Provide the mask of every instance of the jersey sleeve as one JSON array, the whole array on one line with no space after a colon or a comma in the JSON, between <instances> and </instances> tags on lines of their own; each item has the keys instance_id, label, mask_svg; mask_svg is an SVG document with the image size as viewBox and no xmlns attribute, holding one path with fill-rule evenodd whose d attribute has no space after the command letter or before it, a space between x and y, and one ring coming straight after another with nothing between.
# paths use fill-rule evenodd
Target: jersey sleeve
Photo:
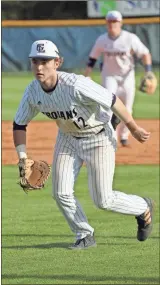
<instances>
[{"instance_id":1,"label":"jersey sleeve","mask_svg":"<svg viewBox=\"0 0 160 285\"><path fill-rule=\"evenodd\" d=\"M14 119L15 123L19 125L27 125L39 112L39 111L32 103L31 105L30 97L31 91L29 86L28 86L25 91L22 99L19 106Z\"/></svg>"},{"instance_id":2,"label":"jersey sleeve","mask_svg":"<svg viewBox=\"0 0 160 285\"><path fill-rule=\"evenodd\" d=\"M132 34L131 43L132 41L132 49L137 57L140 58L144 55L149 53L149 50L141 41L135 34Z\"/></svg>"},{"instance_id":3,"label":"jersey sleeve","mask_svg":"<svg viewBox=\"0 0 160 285\"><path fill-rule=\"evenodd\" d=\"M108 92L108 90L100 85L96 83L92 80L83 76L76 81L75 89L76 91L76 96L79 101L83 104L86 105L90 105L97 104L97 103L107 109L110 109L112 105L114 95Z\"/></svg>"},{"instance_id":4,"label":"jersey sleeve","mask_svg":"<svg viewBox=\"0 0 160 285\"><path fill-rule=\"evenodd\" d=\"M97 58L101 55L102 51L102 42L101 35L96 41L93 47L92 48L91 53L90 51L89 57L96 59L99 59Z\"/></svg>"}]
</instances>

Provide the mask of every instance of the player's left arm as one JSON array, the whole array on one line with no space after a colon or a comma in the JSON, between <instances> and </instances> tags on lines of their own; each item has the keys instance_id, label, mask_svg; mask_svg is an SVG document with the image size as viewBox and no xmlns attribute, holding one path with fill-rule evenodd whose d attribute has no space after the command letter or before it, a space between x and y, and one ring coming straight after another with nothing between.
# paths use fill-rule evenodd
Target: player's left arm
<instances>
[{"instance_id":1,"label":"player's left arm","mask_svg":"<svg viewBox=\"0 0 160 285\"><path fill-rule=\"evenodd\" d=\"M124 122L127 127L130 131L133 137L138 141L142 143L146 142L149 138L150 136L150 132L148 132L144 129L137 125L134 119L130 113L128 111L125 106L122 102L117 96L116 99L114 103L111 108L113 112L120 120Z\"/></svg>"},{"instance_id":2,"label":"player's left arm","mask_svg":"<svg viewBox=\"0 0 160 285\"><path fill-rule=\"evenodd\" d=\"M145 69L145 72L149 72L152 71L152 57L150 52L149 52L145 54L143 54L142 58L142 62Z\"/></svg>"},{"instance_id":3,"label":"player's left arm","mask_svg":"<svg viewBox=\"0 0 160 285\"><path fill-rule=\"evenodd\" d=\"M150 52L149 51L149 50L141 41L136 35L132 34L131 33L131 37L132 49L133 53L135 53L138 58L140 58L143 64L145 71L145 73L142 79L141 80L139 88L140 91L149 94L154 94L155 91L157 87L157 79L155 75L152 71L152 57Z\"/></svg>"},{"instance_id":4,"label":"player's left arm","mask_svg":"<svg viewBox=\"0 0 160 285\"><path fill-rule=\"evenodd\" d=\"M141 59L143 65L146 73L152 71L152 58L151 54L149 50L142 42L139 37L138 38L135 34L131 34L131 38L132 48L133 53L137 56L137 58Z\"/></svg>"},{"instance_id":5,"label":"player's left arm","mask_svg":"<svg viewBox=\"0 0 160 285\"><path fill-rule=\"evenodd\" d=\"M150 133L146 131L142 128L137 125L132 116L128 111L125 106L120 99L113 94L112 94L105 88L101 86L93 81L82 76L77 80L75 88L76 93L76 97L82 104L87 105L97 104L97 103L101 105L108 110L111 109L120 120L124 122L132 134L138 141L142 143L148 140L150 135Z\"/></svg>"}]
</instances>

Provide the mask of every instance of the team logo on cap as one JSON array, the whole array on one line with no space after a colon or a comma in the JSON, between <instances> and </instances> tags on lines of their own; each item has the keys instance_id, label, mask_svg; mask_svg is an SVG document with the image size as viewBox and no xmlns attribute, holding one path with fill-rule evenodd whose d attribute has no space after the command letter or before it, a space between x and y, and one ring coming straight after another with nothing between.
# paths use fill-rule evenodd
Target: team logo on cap
<instances>
[{"instance_id":1,"label":"team logo on cap","mask_svg":"<svg viewBox=\"0 0 160 285\"><path fill-rule=\"evenodd\" d=\"M45 53L44 46L44 44L37 44L37 51L40 53Z\"/></svg>"}]
</instances>

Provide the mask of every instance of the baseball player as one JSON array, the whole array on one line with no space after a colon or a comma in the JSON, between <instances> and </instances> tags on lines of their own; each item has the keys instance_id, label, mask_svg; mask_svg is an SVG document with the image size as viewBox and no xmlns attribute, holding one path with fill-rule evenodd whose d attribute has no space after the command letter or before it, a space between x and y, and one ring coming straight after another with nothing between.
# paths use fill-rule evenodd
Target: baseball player
<instances>
[{"instance_id":1,"label":"baseball player","mask_svg":"<svg viewBox=\"0 0 160 285\"><path fill-rule=\"evenodd\" d=\"M111 11L106 15L106 19L107 29L108 33L103 34L99 36L94 45L90 53L89 58L85 72L85 76L89 77L96 62L96 61L100 55L103 55L103 64L101 65L101 69L102 85L106 88L111 92L117 95L122 101L126 107L131 114L134 101L135 93L135 82L134 59L134 55L141 59L144 65L145 72L150 72L152 68L151 61L151 55L148 49L140 40L135 34L129 32L122 29L122 16L120 12L116 11ZM129 131L125 124L121 123L119 127L119 135L122 146L128 146L128 141ZM112 121L117 120L114 114L112 120Z\"/></svg>"},{"instance_id":2,"label":"baseball player","mask_svg":"<svg viewBox=\"0 0 160 285\"><path fill-rule=\"evenodd\" d=\"M55 44L50 41L44 40L40 40L33 43L29 57L31 60L32 71L36 79L29 84L26 89L14 119L13 130L14 143L18 154L19 159L23 158L27 158L26 141L26 128L29 122L40 112L51 119L55 121L59 128L54 154L52 173L53 195L60 210L63 214L71 229L76 234L76 242L69 248L74 249L83 249L96 245L94 237L94 229L89 223L82 208L74 194L74 184L83 162L85 162L88 172L89 191L94 203L98 208L135 216L137 220L138 226L137 236L138 240L143 241L148 238L152 228L152 213L153 203L150 198L144 198L134 195L130 195L117 191L112 190L112 186L115 164L115 154L116 142L113 129L110 122L110 108L124 122L131 132L135 139L142 143L146 142L150 138L150 133L138 126L119 98L112 94L108 90L82 75L71 74L57 71L62 61L57 48ZM100 106L104 106L105 116L103 116L103 112Z\"/></svg>"}]
</instances>

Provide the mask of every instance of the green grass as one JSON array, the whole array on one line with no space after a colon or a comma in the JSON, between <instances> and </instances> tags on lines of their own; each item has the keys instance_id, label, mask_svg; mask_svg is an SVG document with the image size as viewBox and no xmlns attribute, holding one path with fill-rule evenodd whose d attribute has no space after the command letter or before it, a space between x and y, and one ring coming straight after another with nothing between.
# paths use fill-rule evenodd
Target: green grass
<instances>
[{"instance_id":1,"label":"green grass","mask_svg":"<svg viewBox=\"0 0 160 285\"><path fill-rule=\"evenodd\" d=\"M95 229L95 235L98 247L78 252L71 251L67 249L68 245L74 241L73 235L69 229L62 215L59 211L54 200L51 197L51 177L49 180L45 189L41 191L36 191L26 195L16 183L16 177L18 181L18 171L17 167L9 166L3 166L2 169L2 277L2 284L159 284L159 244L158 240L159 196L159 171L158 166L117 166L116 171L114 185L115 189L129 193L152 197L157 202L154 221L154 228L151 237L146 241L141 243L136 240L136 222L134 217L107 212L97 209L93 204L88 193L86 167L82 168L76 184L76 195L83 206L88 217L90 223Z\"/></svg>"},{"instance_id":2,"label":"green grass","mask_svg":"<svg viewBox=\"0 0 160 285\"><path fill-rule=\"evenodd\" d=\"M33 78L32 74L28 73L22 73L15 74L17 73L3 73L2 76L2 120L13 120L20 101L22 97L24 91L26 87L30 82ZM134 106L134 110L133 115L134 113L135 118L152 118L156 119L159 118L159 85L155 94L151 96L142 93L136 90L136 97ZM136 71L136 84L138 88L138 86L143 73L142 71ZM100 83L100 73L97 71L93 71L93 78L96 82ZM37 114L39 115L34 120L48 120L48 118L41 114ZM157 78L159 78L159 72L155 70ZM83 71L78 71L75 73L83 73Z\"/></svg>"}]
</instances>

